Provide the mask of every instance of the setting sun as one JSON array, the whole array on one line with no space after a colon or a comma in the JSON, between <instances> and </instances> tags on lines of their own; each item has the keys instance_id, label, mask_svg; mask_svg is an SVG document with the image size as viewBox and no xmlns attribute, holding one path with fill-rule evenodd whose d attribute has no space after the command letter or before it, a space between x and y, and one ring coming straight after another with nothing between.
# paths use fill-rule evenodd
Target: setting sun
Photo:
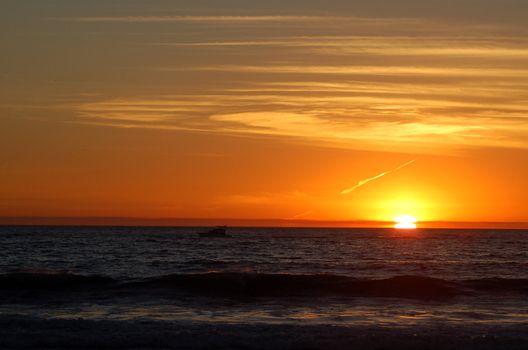
<instances>
[{"instance_id":1,"label":"setting sun","mask_svg":"<svg viewBox=\"0 0 528 350\"><path fill-rule=\"evenodd\" d=\"M414 217L410 215L401 215L394 218L394 222L395 222L394 228L399 229L416 229L417 227L416 223L417 219Z\"/></svg>"}]
</instances>

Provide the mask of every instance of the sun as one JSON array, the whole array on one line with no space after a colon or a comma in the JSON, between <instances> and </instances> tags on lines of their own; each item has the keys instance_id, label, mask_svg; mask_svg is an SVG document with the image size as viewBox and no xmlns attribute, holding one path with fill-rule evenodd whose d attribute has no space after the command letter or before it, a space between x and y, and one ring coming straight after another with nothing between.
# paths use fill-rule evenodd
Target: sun
<instances>
[{"instance_id":1,"label":"sun","mask_svg":"<svg viewBox=\"0 0 528 350\"><path fill-rule=\"evenodd\" d=\"M394 218L394 222L395 222L394 228L399 229L416 229L417 225L416 224L417 220L414 216L408 215L401 215Z\"/></svg>"}]
</instances>

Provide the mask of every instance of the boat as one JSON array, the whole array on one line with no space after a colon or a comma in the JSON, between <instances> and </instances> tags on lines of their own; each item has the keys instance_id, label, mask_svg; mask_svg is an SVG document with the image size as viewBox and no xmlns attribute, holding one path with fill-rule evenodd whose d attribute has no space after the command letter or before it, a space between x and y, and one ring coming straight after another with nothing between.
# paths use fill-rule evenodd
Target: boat
<instances>
[{"instance_id":1,"label":"boat","mask_svg":"<svg viewBox=\"0 0 528 350\"><path fill-rule=\"evenodd\" d=\"M208 237L212 238L219 237L231 237L226 233L227 231L227 226L218 226L214 228L207 231L198 232L199 237Z\"/></svg>"}]
</instances>

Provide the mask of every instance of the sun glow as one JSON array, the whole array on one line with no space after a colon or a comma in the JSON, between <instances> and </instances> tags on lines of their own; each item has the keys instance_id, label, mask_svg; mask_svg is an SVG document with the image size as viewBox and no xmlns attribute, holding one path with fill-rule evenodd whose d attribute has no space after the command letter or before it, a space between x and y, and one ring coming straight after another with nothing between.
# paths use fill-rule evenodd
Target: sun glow
<instances>
[{"instance_id":1,"label":"sun glow","mask_svg":"<svg viewBox=\"0 0 528 350\"><path fill-rule=\"evenodd\" d=\"M417 219L414 217L410 215L401 215L394 218L394 222L395 222L394 228L399 229L416 229L417 227L416 223Z\"/></svg>"}]
</instances>

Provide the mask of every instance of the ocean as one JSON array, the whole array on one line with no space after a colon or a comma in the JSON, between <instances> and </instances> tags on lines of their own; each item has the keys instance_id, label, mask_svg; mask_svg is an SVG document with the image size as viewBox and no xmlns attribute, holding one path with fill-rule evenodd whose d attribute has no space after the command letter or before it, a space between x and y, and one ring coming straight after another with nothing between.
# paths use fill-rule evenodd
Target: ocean
<instances>
[{"instance_id":1,"label":"ocean","mask_svg":"<svg viewBox=\"0 0 528 350\"><path fill-rule=\"evenodd\" d=\"M393 229L265 228L229 228L227 238L200 238L197 233L205 228L139 227L18 227L0 226L0 348L69 348L299 349L526 349L528 345L528 230Z\"/></svg>"}]
</instances>

